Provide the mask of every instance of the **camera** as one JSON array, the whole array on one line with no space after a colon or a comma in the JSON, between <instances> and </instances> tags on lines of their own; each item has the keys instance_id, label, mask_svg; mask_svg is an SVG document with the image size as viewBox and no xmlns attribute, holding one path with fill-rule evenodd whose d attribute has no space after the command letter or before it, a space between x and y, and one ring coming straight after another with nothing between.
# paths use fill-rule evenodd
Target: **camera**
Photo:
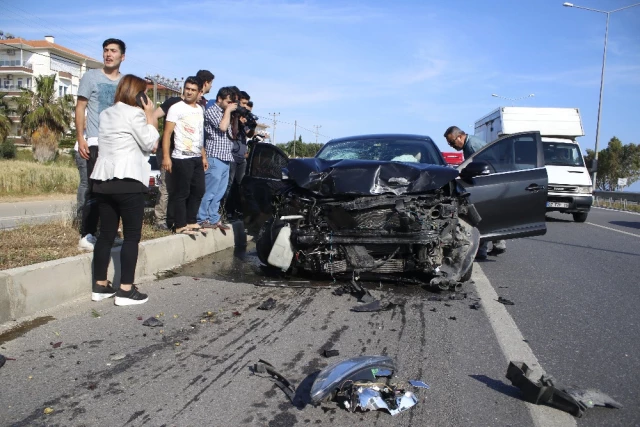
<instances>
[{"instance_id":1,"label":"camera","mask_svg":"<svg viewBox=\"0 0 640 427\"><path fill-rule=\"evenodd\" d=\"M250 129L254 129L257 125L258 116L252 114L250 110L239 105L234 112L239 117L243 117L246 121L244 126Z\"/></svg>"}]
</instances>

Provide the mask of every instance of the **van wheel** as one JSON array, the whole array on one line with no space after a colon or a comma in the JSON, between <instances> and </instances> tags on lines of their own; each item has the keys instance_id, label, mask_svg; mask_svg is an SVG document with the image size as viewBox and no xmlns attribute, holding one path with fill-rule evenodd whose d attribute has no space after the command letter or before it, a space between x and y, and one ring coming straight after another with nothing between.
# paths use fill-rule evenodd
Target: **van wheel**
<instances>
[{"instance_id":1,"label":"van wheel","mask_svg":"<svg viewBox=\"0 0 640 427\"><path fill-rule=\"evenodd\" d=\"M579 213L573 213L573 218L575 222L582 223L586 221L588 214L589 213L585 213L581 212Z\"/></svg>"}]
</instances>

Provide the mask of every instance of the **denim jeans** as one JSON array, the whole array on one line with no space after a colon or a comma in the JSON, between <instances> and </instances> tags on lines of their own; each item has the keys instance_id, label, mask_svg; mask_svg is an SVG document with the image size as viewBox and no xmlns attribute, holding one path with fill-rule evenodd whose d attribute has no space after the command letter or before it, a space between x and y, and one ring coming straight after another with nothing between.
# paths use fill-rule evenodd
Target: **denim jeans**
<instances>
[{"instance_id":1,"label":"denim jeans","mask_svg":"<svg viewBox=\"0 0 640 427\"><path fill-rule=\"evenodd\" d=\"M90 153L89 158L86 162L86 171L88 184L83 206L81 233L82 238L88 234L96 235L100 215L98 207L98 202L93 193L91 186L92 182L90 178L98 156L98 146L90 146L89 149Z\"/></svg>"},{"instance_id":2,"label":"denim jeans","mask_svg":"<svg viewBox=\"0 0 640 427\"><path fill-rule=\"evenodd\" d=\"M206 221L213 223L220 221L220 216L218 212L220 206L220 202L225 194L229 179L229 163L213 157L208 157L209 168L205 173L205 193L198 212L197 219L199 223Z\"/></svg>"},{"instance_id":3,"label":"denim jeans","mask_svg":"<svg viewBox=\"0 0 640 427\"><path fill-rule=\"evenodd\" d=\"M77 203L76 207L77 211L76 215L79 223L82 221L84 202L85 204L85 199L88 187L87 162L76 150L75 155L75 160L79 174L80 180L79 185L77 191Z\"/></svg>"}]
</instances>

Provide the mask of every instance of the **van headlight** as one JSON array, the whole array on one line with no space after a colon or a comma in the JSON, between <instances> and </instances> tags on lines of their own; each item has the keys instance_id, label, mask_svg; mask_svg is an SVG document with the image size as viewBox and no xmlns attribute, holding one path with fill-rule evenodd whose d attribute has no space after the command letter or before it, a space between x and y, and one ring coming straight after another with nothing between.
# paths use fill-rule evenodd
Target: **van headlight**
<instances>
[{"instance_id":1,"label":"van headlight","mask_svg":"<svg viewBox=\"0 0 640 427\"><path fill-rule=\"evenodd\" d=\"M590 186L582 186L578 187L578 193L585 194L591 194L592 192L592 187Z\"/></svg>"}]
</instances>

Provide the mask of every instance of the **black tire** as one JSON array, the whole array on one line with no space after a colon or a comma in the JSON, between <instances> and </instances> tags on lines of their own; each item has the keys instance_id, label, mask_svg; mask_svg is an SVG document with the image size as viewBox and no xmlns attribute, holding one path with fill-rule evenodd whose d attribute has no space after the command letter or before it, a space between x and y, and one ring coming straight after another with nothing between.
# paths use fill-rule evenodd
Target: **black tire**
<instances>
[{"instance_id":1,"label":"black tire","mask_svg":"<svg viewBox=\"0 0 640 427\"><path fill-rule=\"evenodd\" d=\"M582 223L586 221L588 214L587 212L580 212L576 213L573 213L573 218L575 222Z\"/></svg>"},{"instance_id":2,"label":"black tire","mask_svg":"<svg viewBox=\"0 0 640 427\"><path fill-rule=\"evenodd\" d=\"M473 267L473 263L466 272L461 276L460 281L462 282L466 282L470 280L472 275Z\"/></svg>"}]
</instances>

